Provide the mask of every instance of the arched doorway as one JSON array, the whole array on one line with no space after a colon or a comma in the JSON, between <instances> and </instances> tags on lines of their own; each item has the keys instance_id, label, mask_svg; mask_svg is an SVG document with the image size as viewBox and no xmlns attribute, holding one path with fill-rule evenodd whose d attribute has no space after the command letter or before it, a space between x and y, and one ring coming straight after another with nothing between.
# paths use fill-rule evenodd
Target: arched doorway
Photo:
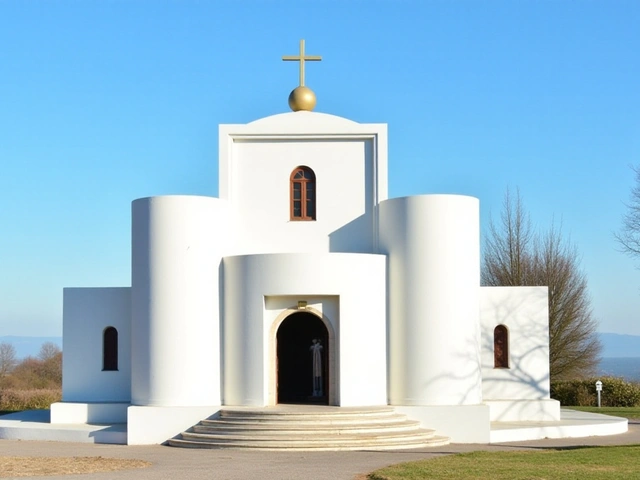
<instances>
[{"instance_id":1,"label":"arched doorway","mask_svg":"<svg viewBox=\"0 0 640 480\"><path fill-rule=\"evenodd\" d=\"M307 312L299 312L289 315L280 325L277 332L277 403L307 403L328 404L329 369L329 336L328 331L322 320L314 314ZM316 347L318 351L314 372L314 352L312 347L315 343L322 348ZM322 376L318 379L314 374L318 374L318 367Z\"/></svg>"}]
</instances>

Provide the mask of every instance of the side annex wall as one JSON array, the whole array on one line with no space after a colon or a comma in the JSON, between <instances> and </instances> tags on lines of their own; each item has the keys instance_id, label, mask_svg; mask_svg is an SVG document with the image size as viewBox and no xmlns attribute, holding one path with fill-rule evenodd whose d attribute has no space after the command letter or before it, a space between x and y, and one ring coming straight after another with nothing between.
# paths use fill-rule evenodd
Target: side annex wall
<instances>
[{"instance_id":1,"label":"side annex wall","mask_svg":"<svg viewBox=\"0 0 640 480\"><path fill-rule=\"evenodd\" d=\"M131 313L131 287L116 287L114 288L65 288L63 295L63 385L62 390L63 402L130 402L131 394L131 353L130 349ZM103 371L103 332L109 326L116 328L118 335L118 371Z\"/></svg>"},{"instance_id":2,"label":"side annex wall","mask_svg":"<svg viewBox=\"0 0 640 480\"><path fill-rule=\"evenodd\" d=\"M481 354L482 370L482 388L483 402L490 406L491 421L555 421L560 419L560 403L550 398L549 339L548 287L480 287L480 293ZM494 360L494 331L498 325L504 325L508 333L508 368L496 367Z\"/></svg>"}]
</instances>

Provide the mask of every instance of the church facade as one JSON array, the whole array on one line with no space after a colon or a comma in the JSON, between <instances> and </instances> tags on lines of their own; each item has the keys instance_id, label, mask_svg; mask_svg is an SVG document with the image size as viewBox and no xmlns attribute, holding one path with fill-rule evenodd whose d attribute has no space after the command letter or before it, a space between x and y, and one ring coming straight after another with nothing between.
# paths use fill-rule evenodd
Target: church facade
<instances>
[{"instance_id":1,"label":"church facade","mask_svg":"<svg viewBox=\"0 0 640 480\"><path fill-rule=\"evenodd\" d=\"M63 335L63 401L51 406L51 423L127 423L127 441L131 444L161 443L226 406L273 406L283 403L306 403L348 407L388 405L457 442L489 442L491 422L560 420L559 403L550 399L547 290L543 287L480 287L479 199L466 196L437 194L387 198L387 125L362 124L331 115L302 110L268 117L243 125L219 126L219 198L196 196L157 196L132 201L132 286L112 288L68 288L64 290Z\"/></svg>"}]
</instances>

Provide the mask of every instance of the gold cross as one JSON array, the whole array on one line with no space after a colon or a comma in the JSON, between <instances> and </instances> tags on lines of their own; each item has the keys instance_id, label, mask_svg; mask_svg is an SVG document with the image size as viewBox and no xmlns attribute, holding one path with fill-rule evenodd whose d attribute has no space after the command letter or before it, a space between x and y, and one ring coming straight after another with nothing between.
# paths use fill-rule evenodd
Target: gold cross
<instances>
[{"instance_id":1,"label":"gold cross","mask_svg":"<svg viewBox=\"0 0 640 480\"><path fill-rule=\"evenodd\" d=\"M282 59L284 61L298 61L300 62L299 66L300 70L299 77L300 75L300 86L304 86L305 82L305 61L320 61L322 60L321 56L305 56L305 41L303 38L300 42L300 52L298 56L283 56Z\"/></svg>"}]
</instances>

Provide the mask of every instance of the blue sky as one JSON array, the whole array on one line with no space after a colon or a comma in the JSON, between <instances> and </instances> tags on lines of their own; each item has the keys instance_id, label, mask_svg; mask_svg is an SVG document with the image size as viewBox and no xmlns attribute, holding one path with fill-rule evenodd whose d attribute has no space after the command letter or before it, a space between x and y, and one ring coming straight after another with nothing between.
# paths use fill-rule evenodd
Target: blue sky
<instances>
[{"instance_id":1,"label":"blue sky","mask_svg":"<svg viewBox=\"0 0 640 480\"><path fill-rule=\"evenodd\" d=\"M601 332L640 334L640 274L633 261L617 251L612 232L618 229L633 178L629 165L640 164L640 3L636 1L553 1L549 0L461 1L356 0L314 1L113 1L0 0L0 335L60 335L63 286L118 286L130 284L130 201L138 197L174 193L217 195L217 126L221 123L242 123L287 110L287 95L297 84L297 65L280 61L282 55L297 54L299 39L306 38L307 54L323 55L323 62L307 65L307 84L318 94L317 110L362 122L389 123L390 196L424 193L459 193L480 197L483 228L499 213L506 188L519 189L534 224L545 229L555 219L580 252Z\"/></svg>"}]
</instances>

